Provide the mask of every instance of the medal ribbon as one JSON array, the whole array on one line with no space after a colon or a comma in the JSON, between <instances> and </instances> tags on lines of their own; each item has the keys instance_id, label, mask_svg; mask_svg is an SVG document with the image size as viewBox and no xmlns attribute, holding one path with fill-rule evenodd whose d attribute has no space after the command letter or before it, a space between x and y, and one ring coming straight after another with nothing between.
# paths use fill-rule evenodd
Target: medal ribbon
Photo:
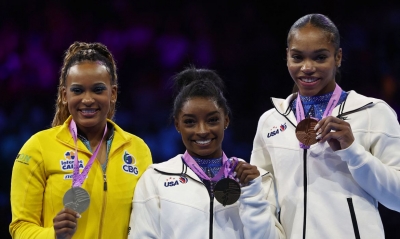
<instances>
[{"instance_id":1,"label":"medal ribbon","mask_svg":"<svg viewBox=\"0 0 400 239\"><path fill-rule=\"evenodd\" d=\"M222 176L224 173L225 178L229 177L233 179L233 172L238 163L238 159L236 157L232 157L230 161L226 156L223 151L222 154L223 154L222 161L223 165L222 166L216 175L212 178L209 177L201 168L197 163L189 154L186 150L183 156L183 159L188 166L194 171L196 175L203 179L215 182L219 180Z\"/></svg>"},{"instance_id":2,"label":"medal ribbon","mask_svg":"<svg viewBox=\"0 0 400 239\"><path fill-rule=\"evenodd\" d=\"M339 100L342 93L342 91L341 87L337 84L336 84L335 88L324 112L322 118L324 118L330 115ZM300 94L299 92L297 96L296 107L296 117L297 123L298 123L304 119L305 119L305 114L303 106L301 102ZM310 148L311 147L303 144L304 143L299 142L301 148L306 149Z\"/></svg>"},{"instance_id":3,"label":"medal ribbon","mask_svg":"<svg viewBox=\"0 0 400 239\"><path fill-rule=\"evenodd\" d=\"M73 175L73 179L72 177L73 182L72 187L81 187L95 159L102 144L102 142L107 131L107 124L105 125L105 129L102 138L100 142L97 146L95 150L89 160L89 161L83 170L81 174L79 172L79 164L77 148L77 129L75 121L72 119L70 124L69 127L70 132L74 140L75 146L75 155L74 160Z\"/></svg>"}]
</instances>

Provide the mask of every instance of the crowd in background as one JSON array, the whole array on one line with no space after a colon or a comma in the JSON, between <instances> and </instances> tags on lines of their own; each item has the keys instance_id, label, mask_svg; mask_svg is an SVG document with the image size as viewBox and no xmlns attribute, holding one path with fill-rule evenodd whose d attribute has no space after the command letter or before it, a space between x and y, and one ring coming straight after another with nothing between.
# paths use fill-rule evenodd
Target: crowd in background
<instances>
[{"instance_id":1,"label":"crowd in background","mask_svg":"<svg viewBox=\"0 0 400 239\"><path fill-rule=\"evenodd\" d=\"M341 85L344 90L353 89L362 94L383 99L400 114L400 96L398 92L400 77L400 4L394 3L375 5L363 2L359 4L340 1L323 5L318 1L310 1L313 7L307 8L299 1L263 4L244 2L239 4L197 1L164 2L155 4L150 1L135 2L126 0L106 1L91 1L53 1L49 2L19 1L0 3L0 86L2 90L0 97L0 156L2 181L0 189L0 235L8 235L8 225L10 221L9 191L12 165L19 150L25 141L36 132L50 127L53 116L56 92L63 52L73 41L101 42L110 49L117 61L119 80L119 96L115 121L123 128L143 138L150 147L154 162L161 162L184 150L180 137L170 119L173 95L171 81L172 76L191 64L216 70L224 79L227 85L227 97L233 112L232 123L225 134L224 151L229 155L249 159L258 118L266 110L271 108L269 97L284 97L290 93L283 90L294 85L286 69L285 54L287 30L294 20L307 13L319 12L328 15L337 25L341 34L344 57L341 69L342 80ZM399 232L400 216L382 208L385 229Z\"/></svg>"}]
</instances>

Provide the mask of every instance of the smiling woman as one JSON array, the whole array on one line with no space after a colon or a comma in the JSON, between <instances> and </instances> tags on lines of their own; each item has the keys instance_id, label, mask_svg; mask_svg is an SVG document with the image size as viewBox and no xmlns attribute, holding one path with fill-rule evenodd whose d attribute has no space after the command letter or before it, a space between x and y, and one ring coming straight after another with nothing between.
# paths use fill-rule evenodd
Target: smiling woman
<instances>
[{"instance_id":1,"label":"smiling woman","mask_svg":"<svg viewBox=\"0 0 400 239\"><path fill-rule=\"evenodd\" d=\"M117 77L115 63L113 57L106 47L99 43L90 43L74 42L66 52L59 82L58 95L56 103L56 111L51 129L39 132L31 137L21 149L19 155L14 164L11 187L12 221L10 225L10 232L13 238L109 238L126 238L133 195L137 181L147 167L152 161L149 149L142 139L123 130L113 121L117 96Z\"/></svg>"},{"instance_id":2,"label":"smiling woman","mask_svg":"<svg viewBox=\"0 0 400 239\"><path fill-rule=\"evenodd\" d=\"M335 25L328 17L321 14L308 14L297 20L290 28L287 39L287 64L288 70L295 84L294 92L285 99L272 98L274 107L263 114L259 121L250 162L274 174L276 182L279 201L281 208L280 219L287 236L293 238L385 238L382 224L377 206L379 202L391 209L400 211L400 152L397 148L400 144L400 129L395 112L382 100L364 96L352 91L343 91L337 83L342 57L339 32ZM272 137L271 129L275 129L280 125L286 125L285 130L281 130Z\"/></svg>"},{"instance_id":3,"label":"smiling woman","mask_svg":"<svg viewBox=\"0 0 400 239\"><path fill-rule=\"evenodd\" d=\"M146 171L138 183L133 202L133 209L130 222L131 230L128 238L194 238L198 239L213 238L284 238L284 234L277 218L277 208L275 202L274 187L271 174L260 169L240 159L226 157L222 149L222 143L224 136L224 130L228 128L230 111L223 93L223 81L214 71L203 69L198 69L191 67L175 75L175 84L178 92L175 98L172 114L177 131L181 134L183 143L187 151L163 163L151 165ZM178 220L180 225L175 225Z\"/></svg>"}]
</instances>

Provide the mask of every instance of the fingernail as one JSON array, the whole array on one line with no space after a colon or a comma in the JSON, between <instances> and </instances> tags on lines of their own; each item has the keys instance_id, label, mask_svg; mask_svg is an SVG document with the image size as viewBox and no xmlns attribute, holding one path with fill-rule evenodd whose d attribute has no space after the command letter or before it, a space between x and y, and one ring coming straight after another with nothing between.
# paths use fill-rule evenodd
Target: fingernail
<instances>
[{"instance_id":1,"label":"fingernail","mask_svg":"<svg viewBox=\"0 0 400 239\"><path fill-rule=\"evenodd\" d=\"M314 128L314 130L316 130L320 127L318 123L317 123Z\"/></svg>"},{"instance_id":2,"label":"fingernail","mask_svg":"<svg viewBox=\"0 0 400 239\"><path fill-rule=\"evenodd\" d=\"M320 140L322 136L320 135L322 134L320 134L315 137L317 138L315 139Z\"/></svg>"},{"instance_id":3,"label":"fingernail","mask_svg":"<svg viewBox=\"0 0 400 239\"><path fill-rule=\"evenodd\" d=\"M236 172L233 172L233 173L234 178L237 174Z\"/></svg>"},{"instance_id":4,"label":"fingernail","mask_svg":"<svg viewBox=\"0 0 400 239\"><path fill-rule=\"evenodd\" d=\"M81 218L81 216L78 212L76 215L77 218Z\"/></svg>"}]
</instances>

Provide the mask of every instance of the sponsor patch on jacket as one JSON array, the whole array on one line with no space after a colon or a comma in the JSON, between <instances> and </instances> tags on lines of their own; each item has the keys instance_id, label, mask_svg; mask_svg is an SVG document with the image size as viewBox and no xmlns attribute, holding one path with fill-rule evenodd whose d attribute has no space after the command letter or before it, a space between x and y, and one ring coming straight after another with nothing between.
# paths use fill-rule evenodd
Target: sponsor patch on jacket
<instances>
[{"instance_id":1,"label":"sponsor patch on jacket","mask_svg":"<svg viewBox=\"0 0 400 239\"><path fill-rule=\"evenodd\" d=\"M73 151L66 151L64 154L65 159L60 160L60 164L61 170L65 171L70 170L71 170L74 168L75 152ZM78 161L79 165L79 169L83 169L84 167L84 161L82 160L80 160Z\"/></svg>"},{"instance_id":2,"label":"sponsor patch on jacket","mask_svg":"<svg viewBox=\"0 0 400 239\"><path fill-rule=\"evenodd\" d=\"M26 154L18 154L16 157L16 161L24 164L29 165L29 162L31 158L31 156Z\"/></svg>"},{"instance_id":3,"label":"sponsor patch on jacket","mask_svg":"<svg viewBox=\"0 0 400 239\"><path fill-rule=\"evenodd\" d=\"M167 178L165 182L164 183L164 187L171 187L176 186L182 184L186 184L188 182L188 178L183 176L182 176L178 178L172 177Z\"/></svg>"},{"instance_id":4,"label":"sponsor patch on jacket","mask_svg":"<svg viewBox=\"0 0 400 239\"><path fill-rule=\"evenodd\" d=\"M286 127L286 122L282 124L279 127L275 126L271 129L267 136L267 138L269 138L278 134L280 133L278 132L282 132L286 130L287 126Z\"/></svg>"},{"instance_id":5,"label":"sponsor patch on jacket","mask_svg":"<svg viewBox=\"0 0 400 239\"><path fill-rule=\"evenodd\" d=\"M122 158L124 162L124 163L122 166L122 168L124 172L136 175L140 174L139 173L138 168L135 166L136 162L136 160L131 154L126 151L125 150Z\"/></svg>"}]
</instances>

